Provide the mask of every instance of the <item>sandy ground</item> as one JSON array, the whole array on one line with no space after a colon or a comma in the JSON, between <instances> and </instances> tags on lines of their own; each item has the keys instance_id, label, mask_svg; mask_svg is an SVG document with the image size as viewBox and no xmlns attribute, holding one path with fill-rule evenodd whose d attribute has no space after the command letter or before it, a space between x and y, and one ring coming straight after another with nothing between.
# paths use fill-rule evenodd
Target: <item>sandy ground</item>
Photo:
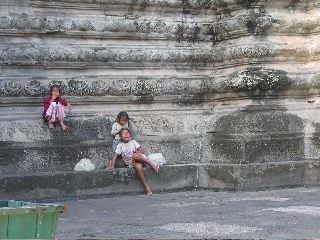
<instances>
[{"instance_id":1,"label":"sandy ground","mask_svg":"<svg viewBox=\"0 0 320 240\"><path fill-rule=\"evenodd\" d=\"M233 239L238 238L291 239L320 239L320 188L297 188L279 190L252 192L226 192L196 191L156 194L149 196L142 195L113 197L98 199L90 199L66 202L68 207L66 212L60 216L57 230L56 239L187 239L224 238Z\"/></svg>"}]
</instances>

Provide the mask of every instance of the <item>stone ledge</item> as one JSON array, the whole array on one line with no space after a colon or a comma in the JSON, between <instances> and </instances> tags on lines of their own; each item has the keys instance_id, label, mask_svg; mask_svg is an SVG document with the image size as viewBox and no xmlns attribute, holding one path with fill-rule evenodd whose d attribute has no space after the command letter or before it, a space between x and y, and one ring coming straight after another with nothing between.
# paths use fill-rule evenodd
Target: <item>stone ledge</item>
<instances>
[{"instance_id":1,"label":"stone ledge","mask_svg":"<svg viewBox=\"0 0 320 240\"><path fill-rule=\"evenodd\" d=\"M1 199L28 199L34 200L53 199L84 198L118 194L141 194L144 190L137 177L134 169L120 168L113 173L102 170L97 170L93 172L76 172L70 171L50 173L44 173L31 175L17 176L13 175L0 177L0 189ZM177 165L173 166L166 166L161 169L159 174L155 174L150 168L145 168L145 174L148 182L151 186L154 192L170 191L175 190L191 188L196 188L196 178L197 166L193 165Z\"/></svg>"},{"instance_id":2,"label":"stone ledge","mask_svg":"<svg viewBox=\"0 0 320 240\"><path fill-rule=\"evenodd\" d=\"M236 191L259 190L305 186L319 186L320 180L319 176L320 168L320 161L295 161L297 162L279 163L253 164L213 164L209 165L203 164L169 165L162 167L160 173L156 174L149 168L144 169L146 177L154 192L175 191L185 189L205 189L217 191L223 191L227 190ZM128 194L142 194L144 191L137 177L134 169L120 168L113 173L102 170L97 170L93 172L74 172L70 171L19 176L13 175L0 177L0 189L1 199L42 200L57 200L75 198L86 198L113 195Z\"/></svg>"},{"instance_id":3,"label":"stone ledge","mask_svg":"<svg viewBox=\"0 0 320 240\"><path fill-rule=\"evenodd\" d=\"M202 165L199 166L199 187L204 189L221 190L249 191L254 190L259 190L291 187L308 186L318 186L320 183L319 175L320 169L320 161L292 161L290 162L255 163L253 164L224 164Z\"/></svg>"}]
</instances>

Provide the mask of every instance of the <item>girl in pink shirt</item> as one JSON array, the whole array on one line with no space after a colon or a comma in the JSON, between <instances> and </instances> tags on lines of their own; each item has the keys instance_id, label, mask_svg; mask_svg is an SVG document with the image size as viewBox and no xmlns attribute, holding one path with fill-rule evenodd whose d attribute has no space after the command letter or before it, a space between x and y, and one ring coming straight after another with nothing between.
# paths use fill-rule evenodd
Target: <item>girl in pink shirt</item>
<instances>
[{"instance_id":1,"label":"girl in pink shirt","mask_svg":"<svg viewBox=\"0 0 320 240\"><path fill-rule=\"evenodd\" d=\"M55 122L59 122L61 126L61 127L64 131L68 130L68 128L64 123L65 114L63 105L64 106L68 106L67 107L70 111L72 107L67 101L67 100L61 97L61 91L60 86L56 85L52 85L50 88L50 96L45 97L43 101L43 107L44 105L43 113L43 117L47 122L48 120L48 126L50 129L54 128L54 124Z\"/></svg>"}]
</instances>

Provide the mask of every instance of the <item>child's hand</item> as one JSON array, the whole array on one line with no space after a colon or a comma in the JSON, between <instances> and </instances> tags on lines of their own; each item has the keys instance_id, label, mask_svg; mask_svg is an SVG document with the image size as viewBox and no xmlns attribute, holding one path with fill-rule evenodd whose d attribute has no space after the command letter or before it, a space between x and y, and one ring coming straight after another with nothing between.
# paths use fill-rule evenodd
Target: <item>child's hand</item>
<instances>
[{"instance_id":1,"label":"child's hand","mask_svg":"<svg viewBox=\"0 0 320 240\"><path fill-rule=\"evenodd\" d=\"M59 96L52 95L51 98L50 103L51 101L51 103L55 101L55 99Z\"/></svg>"},{"instance_id":2,"label":"child's hand","mask_svg":"<svg viewBox=\"0 0 320 240\"><path fill-rule=\"evenodd\" d=\"M70 111L72 108L72 107L68 102L67 107Z\"/></svg>"},{"instance_id":3,"label":"child's hand","mask_svg":"<svg viewBox=\"0 0 320 240\"><path fill-rule=\"evenodd\" d=\"M106 171L114 171L114 167L108 166L106 169Z\"/></svg>"}]
</instances>

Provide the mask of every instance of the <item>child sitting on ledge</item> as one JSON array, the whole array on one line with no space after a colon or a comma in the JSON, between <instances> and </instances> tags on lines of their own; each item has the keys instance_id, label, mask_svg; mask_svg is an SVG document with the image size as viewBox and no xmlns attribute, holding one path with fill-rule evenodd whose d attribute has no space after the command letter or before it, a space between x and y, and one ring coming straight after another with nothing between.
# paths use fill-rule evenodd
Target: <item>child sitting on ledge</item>
<instances>
[{"instance_id":1,"label":"child sitting on ledge","mask_svg":"<svg viewBox=\"0 0 320 240\"><path fill-rule=\"evenodd\" d=\"M56 85L52 85L50 88L50 96L45 97L43 101L43 118L48 122L48 126L50 129L54 128L54 124L55 122L59 122L63 130L67 132L68 128L64 123L65 114L63 105L64 106L68 106L67 107L70 111L72 107L67 101L67 100L61 97L61 91L60 86Z\"/></svg>"},{"instance_id":2,"label":"child sitting on ledge","mask_svg":"<svg viewBox=\"0 0 320 240\"><path fill-rule=\"evenodd\" d=\"M115 153L114 153L110 164L108 165L107 170L112 171L114 170L114 166L118 155L122 155L124 161L127 166L133 166L137 172L138 176L144 187L146 191L147 195L151 195L152 193L151 189L146 180L142 168L144 164L148 164L157 174L159 171L159 165L152 161L147 158L144 154L144 150L135 140L131 140L131 134L129 128L122 128L119 133L121 141L117 146Z\"/></svg>"}]
</instances>

